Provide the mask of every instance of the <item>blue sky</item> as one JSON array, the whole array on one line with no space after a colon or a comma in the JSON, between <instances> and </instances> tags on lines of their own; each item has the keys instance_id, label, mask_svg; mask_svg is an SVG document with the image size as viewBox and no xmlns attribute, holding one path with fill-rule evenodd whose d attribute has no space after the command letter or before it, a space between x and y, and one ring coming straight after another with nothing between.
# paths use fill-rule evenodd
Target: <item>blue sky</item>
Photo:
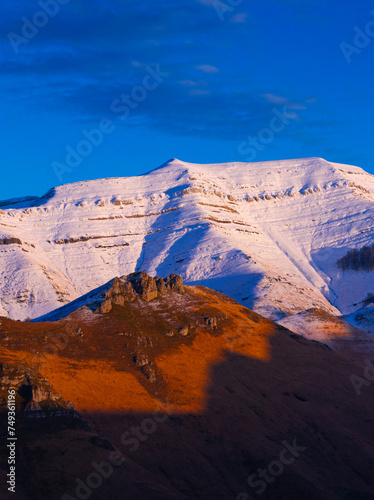
<instances>
[{"instance_id":1,"label":"blue sky","mask_svg":"<svg viewBox=\"0 0 374 500\"><path fill-rule=\"evenodd\" d=\"M42 194L54 185L102 177L138 175L155 168L172 157L191 162L204 163L234 161L256 161L314 156L337 162L355 164L374 174L374 153L373 148L374 4L365 0L337 3L331 0L176 0L131 2L126 0L3 0L0 23L1 167L0 198Z\"/></svg>"}]
</instances>

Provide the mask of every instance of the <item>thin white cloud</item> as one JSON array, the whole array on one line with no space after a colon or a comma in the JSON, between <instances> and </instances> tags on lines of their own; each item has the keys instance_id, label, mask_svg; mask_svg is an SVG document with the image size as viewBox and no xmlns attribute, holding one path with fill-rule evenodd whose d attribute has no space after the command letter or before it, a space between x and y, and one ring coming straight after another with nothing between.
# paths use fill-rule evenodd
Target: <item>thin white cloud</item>
<instances>
[{"instance_id":1,"label":"thin white cloud","mask_svg":"<svg viewBox=\"0 0 374 500\"><path fill-rule=\"evenodd\" d=\"M194 81L190 80L184 80L180 81L180 84L184 86L190 87L194 87L198 85L198 83Z\"/></svg>"},{"instance_id":2,"label":"thin white cloud","mask_svg":"<svg viewBox=\"0 0 374 500\"><path fill-rule=\"evenodd\" d=\"M211 65L199 65L195 67L195 68L204 72L205 73L209 73L213 74L214 73L218 73L219 71L220 70L216 67Z\"/></svg>"},{"instance_id":3,"label":"thin white cloud","mask_svg":"<svg viewBox=\"0 0 374 500\"><path fill-rule=\"evenodd\" d=\"M289 109L298 110L305 110L306 106L301 102L295 101L273 94L263 94L263 97L269 102L273 104L284 105L286 105Z\"/></svg>"},{"instance_id":4,"label":"thin white cloud","mask_svg":"<svg viewBox=\"0 0 374 500\"><path fill-rule=\"evenodd\" d=\"M286 118L289 118L295 120L299 120L300 118L300 116L296 113L292 111L284 111L283 113Z\"/></svg>"}]
</instances>

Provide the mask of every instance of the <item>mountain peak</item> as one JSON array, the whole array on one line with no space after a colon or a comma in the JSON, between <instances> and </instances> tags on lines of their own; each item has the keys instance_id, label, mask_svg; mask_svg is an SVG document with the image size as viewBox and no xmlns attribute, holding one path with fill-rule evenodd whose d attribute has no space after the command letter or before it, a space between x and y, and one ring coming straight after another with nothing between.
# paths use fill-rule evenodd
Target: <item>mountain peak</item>
<instances>
[{"instance_id":1,"label":"mountain peak","mask_svg":"<svg viewBox=\"0 0 374 500\"><path fill-rule=\"evenodd\" d=\"M63 318L84 307L86 307L95 313L104 314L109 313L115 305L123 306L127 303L131 303L137 300L141 300L148 302L160 298L168 293L173 292L181 295L185 293L185 289L182 278L176 274L172 274L163 279L158 276L153 278L144 272L135 272L125 276L114 278L104 285L91 291L78 299L43 316L34 320L35 322L56 321Z\"/></svg>"},{"instance_id":2,"label":"mountain peak","mask_svg":"<svg viewBox=\"0 0 374 500\"><path fill-rule=\"evenodd\" d=\"M371 222L374 215L374 177L357 167L331 163L319 158L306 158L252 163L228 163L201 165L172 159L156 170L142 176L101 179L63 185L50 190L45 196L30 202L19 200L19 204L3 205L0 212L2 265L0 269L0 314L18 319L39 317L109 282L113 276L125 276L141 269L152 276L181 275L187 284L203 284L221 291L266 316L275 319L311 308L318 308L336 315L354 312L372 289L368 279L342 272L336 264L350 249L372 244Z\"/></svg>"}]
</instances>

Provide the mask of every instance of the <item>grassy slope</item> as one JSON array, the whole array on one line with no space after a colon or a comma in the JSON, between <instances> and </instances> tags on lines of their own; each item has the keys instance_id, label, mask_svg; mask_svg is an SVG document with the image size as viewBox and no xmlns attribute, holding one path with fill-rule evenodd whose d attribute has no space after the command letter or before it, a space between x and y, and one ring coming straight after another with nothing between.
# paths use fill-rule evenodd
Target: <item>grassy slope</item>
<instances>
[{"instance_id":1,"label":"grassy slope","mask_svg":"<svg viewBox=\"0 0 374 500\"><path fill-rule=\"evenodd\" d=\"M37 500L60 498L64 491L74 496L76 476L85 479L92 470L92 462L106 460L111 451L92 444L91 438L101 431L106 439L127 457L127 463L95 490L91 499L122 498L125 490L129 499L185 498L189 495L199 499L234 498L241 492L257 497L247 484L248 476L278 458L285 440L291 444L294 439L307 449L260 495L267 499L370 499L374 494L372 459L374 455L373 386L363 387L361 396L356 396L350 380L350 374L363 375L364 365L334 352L321 344L304 339L265 319L224 296L200 287L187 287L187 295L172 294L148 303L138 301L103 316L96 315L84 310L56 323L23 323L2 319L0 334L3 338L0 350L2 360L8 363L31 363L66 401L70 400L91 426L91 430L66 426L50 432L42 428L30 431L26 425L22 432L22 453L19 458L19 470L23 469L22 484ZM155 371L156 381L151 383L140 366L133 359L141 354L147 357ZM138 447L129 439L133 426L143 426L153 431L148 434L142 432ZM46 347L53 344L56 334L60 334L60 346L54 354L45 355ZM203 317L217 318L217 328L205 326ZM190 324L187 337L178 333L178 328ZM154 410L163 421L153 425ZM26 450L40 450L31 456ZM172 329L174 336L164 335ZM31 350L40 354L30 356Z\"/></svg>"}]
</instances>

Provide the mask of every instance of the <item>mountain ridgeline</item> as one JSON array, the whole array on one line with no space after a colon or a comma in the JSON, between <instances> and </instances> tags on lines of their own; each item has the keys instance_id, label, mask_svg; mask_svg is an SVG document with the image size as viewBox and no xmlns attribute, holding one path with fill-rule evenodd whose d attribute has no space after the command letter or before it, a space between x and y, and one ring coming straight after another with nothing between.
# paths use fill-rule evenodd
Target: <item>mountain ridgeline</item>
<instances>
[{"instance_id":1,"label":"mountain ridgeline","mask_svg":"<svg viewBox=\"0 0 374 500\"><path fill-rule=\"evenodd\" d=\"M357 167L331 163L318 157L257 163L236 163L201 165L172 160L157 169L138 177L101 179L58 186L41 198L31 197L0 202L0 315L20 320L40 317L102 286L114 277L143 271L153 276L181 275L187 285L200 284L221 291L268 318L276 320L310 309L320 309L333 315L350 314L363 307L365 298L374 291L370 275L372 268L374 197L374 177Z\"/></svg>"}]
</instances>

